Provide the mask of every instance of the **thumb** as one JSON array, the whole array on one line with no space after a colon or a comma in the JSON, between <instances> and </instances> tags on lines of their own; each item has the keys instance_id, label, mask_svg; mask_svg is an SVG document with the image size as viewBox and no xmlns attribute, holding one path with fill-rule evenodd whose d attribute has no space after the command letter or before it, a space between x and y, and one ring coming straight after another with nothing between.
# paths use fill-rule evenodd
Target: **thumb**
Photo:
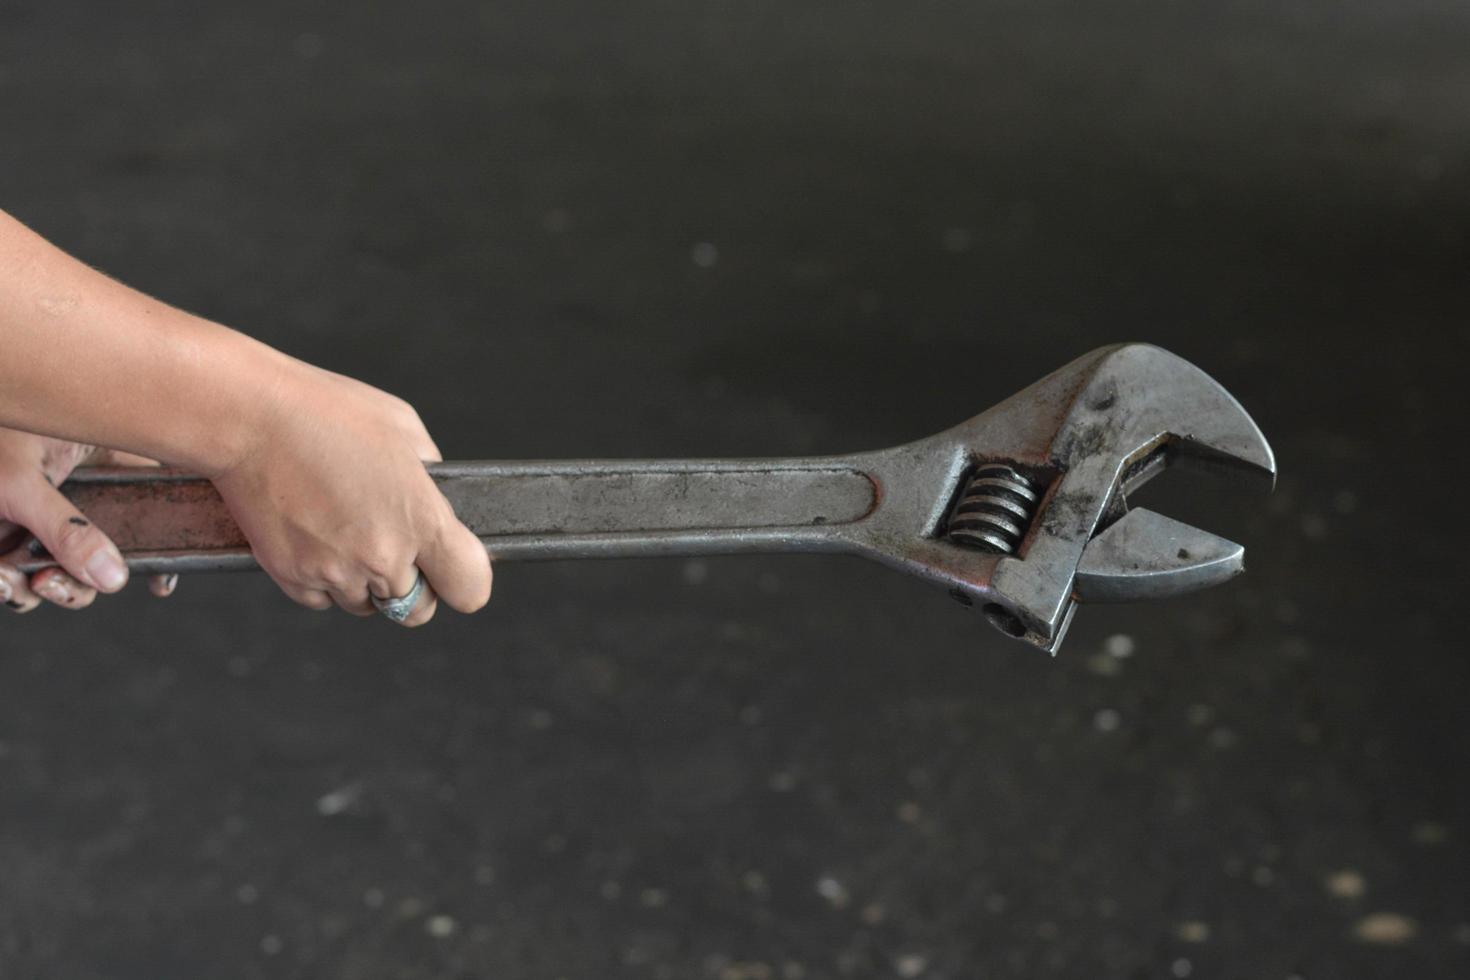
<instances>
[{"instance_id":1,"label":"thumb","mask_svg":"<svg viewBox=\"0 0 1470 980\"><path fill-rule=\"evenodd\" d=\"M9 519L29 530L70 575L103 592L117 592L127 583L128 571L120 553L110 539L75 508L70 501L38 475L11 489L6 500Z\"/></svg>"}]
</instances>

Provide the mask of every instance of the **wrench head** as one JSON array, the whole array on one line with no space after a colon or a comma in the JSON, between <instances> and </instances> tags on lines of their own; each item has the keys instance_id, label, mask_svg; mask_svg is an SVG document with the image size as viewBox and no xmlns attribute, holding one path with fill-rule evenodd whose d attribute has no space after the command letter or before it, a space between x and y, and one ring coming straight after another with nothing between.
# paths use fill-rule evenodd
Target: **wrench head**
<instances>
[{"instance_id":1,"label":"wrench head","mask_svg":"<svg viewBox=\"0 0 1470 980\"><path fill-rule=\"evenodd\" d=\"M1243 569L1243 549L1229 541L1145 511L1127 512L1126 494L1170 465L1198 465L1273 486L1277 466L1269 444L1241 405L1218 383L1184 359L1152 345L1126 344L1090 352L972 420L937 436L888 453L881 509L891 512L869 549L885 560L944 585L960 601L980 607L1004 632L1055 653L1078 602L1162 597L1219 583ZM935 505L934 488L942 487L943 498Z\"/></svg>"}]
</instances>

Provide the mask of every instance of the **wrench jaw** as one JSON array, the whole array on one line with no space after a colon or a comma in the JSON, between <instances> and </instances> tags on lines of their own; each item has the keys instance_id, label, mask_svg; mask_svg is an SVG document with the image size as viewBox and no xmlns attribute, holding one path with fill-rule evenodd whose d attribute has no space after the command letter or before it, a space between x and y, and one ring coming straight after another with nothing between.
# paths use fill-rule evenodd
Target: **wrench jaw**
<instances>
[{"instance_id":1,"label":"wrench jaw","mask_svg":"<svg viewBox=\"0 0 1470 980\"><path fill-rule=\"evenodd\" d=\"M1074 593L1081 602L1107 602L1167 598L1223 583L1244 571L1244 548L1239 544L1142 508L1135 508L1094 537L1085 549L1077 570Z\"/></svg>"},{"instance_id":2,"label":"wrench jaw","mask_svg":"<svg viewBox=\"0 0 1470 980\"><path fill-rule=\"evenodd\" d=\"M950 498L964 503L964 475L1000 463L1032 484L1039 498L1029 523L1009 554L982 554L960 544L941 521L930 526L923 546L909 549L907 568L943 585L960 601L978 608L1003 632L1055 654L1080 601L1119 601L1170 596L1224 582L1243 569L1243 547L1149 511L1128 512L1126 494L1173 464L1199 466L1274 484L1275 456L1258 428L1235 399L1204 372L1171 353L1150 345L1130 344L1093 351L943 436L956 455Z\"/></svg>"}]
</instances>

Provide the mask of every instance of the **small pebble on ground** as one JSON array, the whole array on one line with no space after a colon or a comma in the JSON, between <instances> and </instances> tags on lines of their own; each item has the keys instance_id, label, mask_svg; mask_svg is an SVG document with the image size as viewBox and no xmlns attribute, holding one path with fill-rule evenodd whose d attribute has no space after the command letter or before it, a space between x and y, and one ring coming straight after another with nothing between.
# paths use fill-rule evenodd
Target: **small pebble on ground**
<instances>
[{"instance_id":1,"label":"small pebble on ground","mask_svg":"<svg viewBox=\"0 0 1470 980\"><path fill-rule=\"evenodd\" d=\"M1401 945L1415 938L1418 932L1418 925L1412 918L1398 913L1385 911L1372 913L1360 919L1353 926L1353 936L1360 941L1376 945Z\"/></svg>"}]
</instances>

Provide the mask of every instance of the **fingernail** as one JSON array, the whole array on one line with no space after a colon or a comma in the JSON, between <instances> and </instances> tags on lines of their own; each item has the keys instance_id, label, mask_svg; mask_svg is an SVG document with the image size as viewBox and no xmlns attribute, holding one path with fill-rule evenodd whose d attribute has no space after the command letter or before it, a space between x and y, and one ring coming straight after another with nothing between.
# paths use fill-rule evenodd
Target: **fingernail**
<instances>
[{"instance_id":1,"label":"fingernail","mask_svg":"<svg viewBox=\"0 0 1470 980\"><path fill-rule=\"evenodd\" d=\"M176 589L180 576L176 573L171 573L165 578L164 586L167 592L171 593Z\"/></svg>"},{"instance_id":2,"label":"fingernail","mask_svg":"<svg viewBox=\"0 0 1470 980\"><path fill-rule=\"evenodd\" d=\"M13 595L13 589L9 582L4 578L0 578L0 602L8 603L11 599Z\"/></svg>"},{"instance_id":3,"label":"fingernail","mask_svg":"<svg viewBox=\"0 0 1470 980\"><path fill-rule=\"evenodd\" d=\"M69 589L57 577L49 577L34 587L35 591L44 598L54 602L63 603L67 601L70 595Z\"/></svg>"},{"instance_id":4,"label":"fingernail","mask_svg":"<svg viewBox=\"0 0 1470 980\"><path fill-rule=\"evenodd\" d=\"M85 570L95 583L104 590L114 591L123 587L128 577L127 569L118 553L111 548L101 548L86 562Z\"/></svg>"}]
</instances>

